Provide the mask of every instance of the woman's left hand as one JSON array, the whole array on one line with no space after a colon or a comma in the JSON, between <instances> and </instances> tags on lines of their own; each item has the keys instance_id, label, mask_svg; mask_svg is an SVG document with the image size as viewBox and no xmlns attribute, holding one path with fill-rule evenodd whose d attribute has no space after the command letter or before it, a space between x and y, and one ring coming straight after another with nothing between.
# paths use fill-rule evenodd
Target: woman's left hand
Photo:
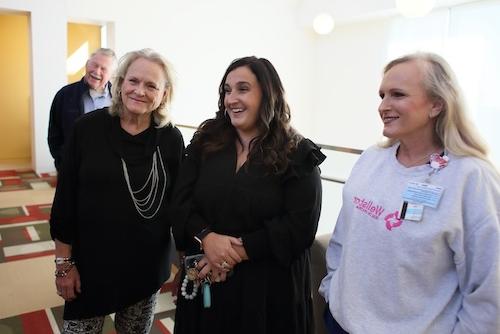
<instances>
[{"instance_id":1,"label":"woman's left hand","mask_svg":"<svg viewBox=\"0 0 500 334\"><path fill-rule=\"evenodd\" d=\"M210 263L215 267L226 272L232 269L235 265L243 260L236 250L233 247L233 245L242 245L241 239L212 232L204 238L202 243L203 249Z\"/></svg>"},{"instance_id":2,"label":"woman's left hand","mask_svg":"<svg viewBox=\"0 0 500 334\"><path fill-rule=\"evenodd\" d=\"M57 293L62 298L67 301L71 301L75 299L81 291L81 285L80 276L76 265L73 265L72 269L67 271L66 275L62 277L56 277L55 281L56 285Z\"/></svg>"}]
</instances>

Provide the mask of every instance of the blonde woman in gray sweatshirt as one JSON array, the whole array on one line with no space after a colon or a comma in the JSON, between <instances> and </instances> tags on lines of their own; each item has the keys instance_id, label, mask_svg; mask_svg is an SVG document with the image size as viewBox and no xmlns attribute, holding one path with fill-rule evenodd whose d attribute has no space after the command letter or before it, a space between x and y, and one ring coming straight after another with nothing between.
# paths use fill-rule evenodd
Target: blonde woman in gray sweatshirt
<instances>
[{"instance_id":1,"label":"blonde woman in gray sweatshirt","mask_svg":"<svg viewBox=\"0 0 500 334\"><path fill-rule=\"evenodd\" d=\"M327 274L319 289L328 304L324 319L331 333L424 333L428 334L465 333L500 333L500 259L499 255L500 233L500 179L497 169L488 161L486 149L466 117L459 87L447 62L438 55L426 53L415 53L391 61L385 68L379 92L381 99L379 114L384 124L383 133L389 140L365 151L356 164L343 190L343 204L327 253Z\"/></svg>"}]
</instances>

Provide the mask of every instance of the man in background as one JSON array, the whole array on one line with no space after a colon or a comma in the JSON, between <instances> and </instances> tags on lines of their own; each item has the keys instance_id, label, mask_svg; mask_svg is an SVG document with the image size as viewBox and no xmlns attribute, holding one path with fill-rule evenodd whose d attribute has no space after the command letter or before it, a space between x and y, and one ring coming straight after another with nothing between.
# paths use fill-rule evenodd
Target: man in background
<instances>
[{"instance_id":1,"label":"man in background","mask_svg":"<svg viewBox=\"0 0 500 334\"><path fill-rule=\"evenodd\" d=\"M57 92L53 100L50 111L50 116L48 134L48 142L51 154L54 159L54 163L57 171L60 171L64 144L68 139L75 121L82 115L91 111L107 107L111 105L111 84L109 81L116 66L116 56L114 51L108 48L100 48L92 53L85 66L86 73L80 81L66 85Z\"/></svg>"}]
</instances>

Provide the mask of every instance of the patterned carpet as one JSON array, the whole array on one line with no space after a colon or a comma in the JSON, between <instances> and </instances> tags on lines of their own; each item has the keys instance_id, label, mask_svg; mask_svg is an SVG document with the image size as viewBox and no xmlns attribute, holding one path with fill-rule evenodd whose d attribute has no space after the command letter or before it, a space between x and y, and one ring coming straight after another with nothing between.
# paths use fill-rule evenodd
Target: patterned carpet
<instances>
[{"instance_id":1,"label":"patterned carpet","mask_svg":"<svg viewBox=\"0 0 500 334\"><path fill-rule=\"evenodd\" d=\"M63 306L53 307L12 317L0 319L0 334L60 334L62 330L62 324ZM175 306L171 292L173 287L171 283L166 283L162 288L158 300L153 326L150 332L152 334L172 334L174 324L173 320L175 316ZM113 315L106 317L103 330L103 334L115 334L113 319Z\"/></svg>"},{"instance_id":2,"label":"patterned carpet","mask_svg":"<svg viewBox=\"0 0 500 334\"><path fill-rule=\"evenodd\" d=\"M51 255L54 253L54 244L50 236L48 220L50 215L51 203L0 208L0 264L13 261L20 261L32 258ZM0 334L61 334L63 306L57 306L6 318L0 319ZM48 174L39 175L30 170L7 170L0 172L0 192L23 190L42 190L50 187L54 188L56 184L56 176ZM158 300L153 327L150 333L155 334L173 334L175 307L172 291L173 287L169 280L162 288ZM103 334L114 333L113 316L107 316L105 322ZM2 299L2 303L8 302Z\"/></svg>"},{"instance_id":3,"label":"patterned carpet","mask_svg":"<svg viewBox=\"0 0 500 334\"><path fill-rule=\"evenodd\" d=\"M56 183L56 175L47 173L38 174L30 170L5 170L0 172L0 192L7 191L22 190L37 189L41 189L49 187L55 187Z\"/></svg>"},{"instance_id":4,"label":"patterned carpet","mask_svg":"<svg viewBox=\"0 0 500 334\"><path fill-rule=\"evenodd\" d=\"M50 214L51 204L36 205L17 207L0 208L0 263L53 254L54 248L54 244L50 237L48 220Z\"/></svg>"}]
</instances>

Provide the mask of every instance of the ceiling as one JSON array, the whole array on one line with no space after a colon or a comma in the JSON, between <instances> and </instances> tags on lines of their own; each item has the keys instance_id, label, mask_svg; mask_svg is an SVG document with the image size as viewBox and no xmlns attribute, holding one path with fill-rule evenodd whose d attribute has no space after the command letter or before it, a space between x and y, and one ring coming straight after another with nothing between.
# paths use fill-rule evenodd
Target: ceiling
<instances>
[{"instance_id":1,"label":"ceiling","mask_svg":"<svg viewBox=\"0 0 500 334\"><path fill-rule=\"evenodd\" d=\"M300 4L300 11L301 15L305 21L310 21L310 18L323 11L328 12L333 16L337 24L343 24L375 18L389 16L397 14L395 0L303 0ZM482 0L436 0L435 8L449 7L465 3L480 1Z\"/></svg>"}]
</instances>

